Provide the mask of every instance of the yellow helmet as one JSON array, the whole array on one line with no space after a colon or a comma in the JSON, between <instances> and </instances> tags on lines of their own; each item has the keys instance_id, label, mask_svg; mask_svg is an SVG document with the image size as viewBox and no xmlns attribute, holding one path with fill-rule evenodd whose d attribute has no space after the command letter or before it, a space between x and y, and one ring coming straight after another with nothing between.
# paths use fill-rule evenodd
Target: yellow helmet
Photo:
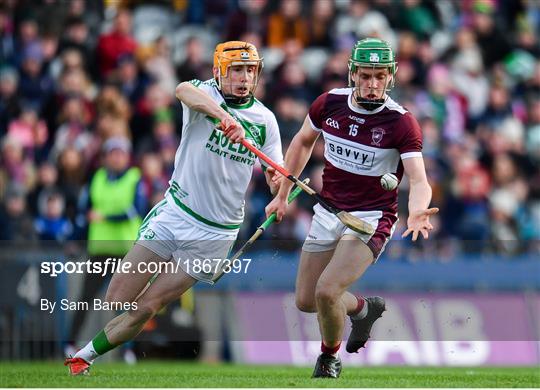
<instances>
[{"instance_id":1,"label":"yellow helmet","mask_svg":"<svg viewBox=\"0 0 540 390\"><path fill-rule=\"evenodd\" d=\"M218 44L215 49L213 61L213 66L219 70L218 84L221 88L221 77L227 77L229 67L236 65L256 65L256 70L257 78L255 81L253 89L251 92L253 93L257 85L259 77L263 67L263 60L259 55L256 47L250 43L242 41L229 41Z\"/></svg>"}]
</instances>

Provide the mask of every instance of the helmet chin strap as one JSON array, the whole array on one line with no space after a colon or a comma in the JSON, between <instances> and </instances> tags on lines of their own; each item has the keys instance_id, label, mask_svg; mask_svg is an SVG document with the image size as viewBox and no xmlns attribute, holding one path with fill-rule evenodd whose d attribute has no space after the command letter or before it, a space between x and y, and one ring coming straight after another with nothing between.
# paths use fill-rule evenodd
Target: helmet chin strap
<instances>
[{"instance_id":1,"label":"helmet chin strap","mask_svg":"<svg viewBox=\"0 0 540 390\"><path fill-rule=\"evenodd\" d=\"M374 99L370 100L361 98L360 94L359 94L357 89L355 89L353 96L357 104L366 110L371 111L372 111L382 106L385 102L386 101L386 97L380 98L382 99Z\"/></svg>"},{"instance_id":2,"label":"helmet chin strap","mask_svg":"<svg viewBox=\"0 0 540 390\"><path fill-rule=\"evenodd\" d=\"M225 94L223 90L222 80L216 78L216 82L217 80L219 87L220 85L219 90L226 103L228 103L238 105L242 105L248 103L254 96L253 92L251 92L246 96L242 97L236 96L231 93L232 94ZM232 91L232 87L231 85L231 89Z\"/></svg>"},{"instance_id":3,"label":"helmet chin strap","mask_svg":"<svg viewBox=\"0 0 540 390\"><path fill-rule=\"evenodd\" d=\"M220 91L225 101L228 103L239 105L245 104L249 102L253 96L251 93L248 95L244 97L239 97L232 95L226 95L221 91Z\"/></svg>"}]
</instances>

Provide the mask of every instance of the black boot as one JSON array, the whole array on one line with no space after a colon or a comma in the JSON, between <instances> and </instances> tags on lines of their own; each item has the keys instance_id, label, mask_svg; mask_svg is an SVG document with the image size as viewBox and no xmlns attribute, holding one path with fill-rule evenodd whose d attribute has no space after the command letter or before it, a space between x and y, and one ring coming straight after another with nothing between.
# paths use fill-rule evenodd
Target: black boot
<instances>
[{"instance_id":1,"label":"black boot","mask_svg":"<svg viewBox=\"0 0 540 390\"><path fill-rule=\"evenodd\" d=\"M312 377L315 378L338 378L340 374L342 366L340 358L326 353L322 353L318 358L315 367Z\"/></svg>"},{"instance_id":2,"label":"black boot","mask_svg":"<svg viewBox=\"0 0 540 390\"><path fill-rule=\"evenodd\" d=\"M359 319L353 319L351 316L352 328L351 333L347 342L346 351L350 353L356 353L359 349L364 347L370 336L370 333L372 326L377 319L380 318L385 310L385 302L383 298L379 297L366 297L365 299L368 309L366 317Z\"/></svg>"}]
</instances>

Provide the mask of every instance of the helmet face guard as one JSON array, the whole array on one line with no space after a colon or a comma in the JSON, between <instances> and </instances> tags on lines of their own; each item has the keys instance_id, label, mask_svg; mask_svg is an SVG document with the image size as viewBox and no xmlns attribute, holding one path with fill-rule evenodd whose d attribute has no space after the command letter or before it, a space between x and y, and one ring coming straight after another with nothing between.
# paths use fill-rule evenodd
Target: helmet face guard
<instances>
[{"instance_id":1,"label":"helmet face guard","mask_svg":"<svg viewBox=\"0 0 540 390\"><path fill-rule=\"evenodd\" d=\"M225 98L241 104L246 102L253 97L260 78L263 66L263 59L259 57L258 51L254 45L250 43L241 41L228 41L217 45L214 53L213 66L217 69L218 73L216 80L219 88ZM249 95L245 97L238 97L233 94L234 85L231 80L231 95L225 95L223 88L224 79L230 77L230 68L233 66L248 66L250 65L256 67L255 75L253 81L249 86Z\"/></svg>"},{"instance_id":2,"label":"helmet face guard","mask_svg":"<svg viewBox=\"0 0 540 390\"><path fill-rule=\"evenodd\" d=\"M357 103L370 110L377 108L384 103L386 93L393 88L395 81L395 76L397 69L397 63L395 60L394 54L389 44L385 41L373 38L366 38L356 43L352 50L348 65L349 72L348 77L349 87L355 88L354 97ZM362 98L360 87L355 85L353 76L357 71L361 67L376 69L388 69L390 80L386 79L384 83L383 94L382 99L370 99Z\"/></svg>"}]
</instances>

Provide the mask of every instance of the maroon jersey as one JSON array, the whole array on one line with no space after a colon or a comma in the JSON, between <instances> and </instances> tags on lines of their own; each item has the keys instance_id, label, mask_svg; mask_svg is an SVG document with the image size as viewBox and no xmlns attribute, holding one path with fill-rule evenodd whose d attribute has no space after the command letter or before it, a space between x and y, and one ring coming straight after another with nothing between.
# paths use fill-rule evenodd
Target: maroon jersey
<instances>
[{"instance_id":1,"label":"maroon jersey","mask_svg":"<svg viewBox=\"0 0 540 390\"><path fill-rule=\"evenodd\" d=\"M394 173L400 181L403 175L402 159L421 156L422 144L422 133L417 121L411 114L389 97L381 107L372 111L368 111L352 105L352 87L332 90L319 96L310 107L309 116L312 128L317 131L322 131L325 144L325 163L321 196L338 208L348 211L366 211L379 210L395 214L397 210L397 189L388 192L381 187L380 178L386 173Z\"/></svg>"}]
</instances>

